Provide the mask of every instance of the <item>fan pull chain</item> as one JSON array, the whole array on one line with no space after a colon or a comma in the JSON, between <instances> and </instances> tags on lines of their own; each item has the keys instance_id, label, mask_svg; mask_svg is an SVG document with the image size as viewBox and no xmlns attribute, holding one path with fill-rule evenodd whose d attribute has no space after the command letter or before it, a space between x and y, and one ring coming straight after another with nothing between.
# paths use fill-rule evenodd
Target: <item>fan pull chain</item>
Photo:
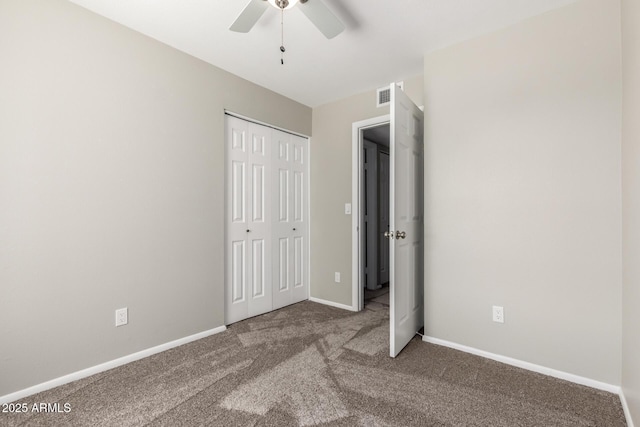
<instances>
[{"instance_id":1,"label":"fan pull chain","mask_svg":"<svg viewBox=\"0 0 640 427\"><path fill-rule=\"evenodd\" d=\"M280 48L281 54L281 64L284 65L284 54L285 50L284 43L284 8L281 8L281 44Z\"/></svg>"}]
</instances>

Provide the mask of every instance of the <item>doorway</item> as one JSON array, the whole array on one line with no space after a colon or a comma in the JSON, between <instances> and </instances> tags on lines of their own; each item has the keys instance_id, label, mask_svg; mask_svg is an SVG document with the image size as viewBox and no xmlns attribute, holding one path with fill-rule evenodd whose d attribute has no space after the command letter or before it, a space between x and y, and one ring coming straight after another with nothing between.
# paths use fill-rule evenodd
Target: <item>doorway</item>
<instances>
[{"instance_id":1,"label":"doorway","mask_svg":"<svg viewBox=\"0 0 640 427\"><path fill-rule=\"evenodd\" d=\"M369 138L370 142L379 141L376 145L379 154L379 147L384 141L388 142L385 147L388 153L390 114L354 123L352 127L352 156L353 161L352 170L352 191L353 195L352 224L353 231L352 238L352 311L360 311L364 309L365 295L365 289L368 282L379 284L378 280L370 277L365 280L365 261L368 247L371 242L377 239L377 245L378 249L374 249L373 254L379 254L379 248L388 245L388 240L375 233L370 233L365 240L363 236L365 228L363 211L365 210L364 203L365 199L364 178L365 132ZM370 176L378 176L380 172L377 171ZM378 191L370 192L370 194L378 195ZM386 127L386 137L383 136ZM377 200L374 205L379 206ZM378 178L374 182L379 183ZM375 209L369 209L370 213ZM369 265L373 264L370 259ZM375 269L372 274L379 270Z\"/></svg>"},{"instance_id":2,"label":"doorway","mask_svg":"<svg viewBox=\"0 0 640 427\"><path fill-rule=\"evenodd\" d=\"M389 161L390 125L387 123L362 130L362 141L363 147L360 159L361 163L362 177L361 208L359 212L362 233L360 235L362 251L362 263L361 268L363 307L373 301L389 307L389 243L383 234L390 229L389 216L389 171L390 165Z\"/></svg>"}]
</instances>

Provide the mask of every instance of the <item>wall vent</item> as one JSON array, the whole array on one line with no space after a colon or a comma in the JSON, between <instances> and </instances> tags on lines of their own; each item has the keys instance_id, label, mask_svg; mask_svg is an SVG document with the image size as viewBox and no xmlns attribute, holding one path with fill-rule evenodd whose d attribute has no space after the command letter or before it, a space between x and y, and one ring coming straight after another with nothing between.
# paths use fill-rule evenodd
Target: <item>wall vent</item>
<instances>
[{"instance_id":1,"label":"wall vent","mask_svg":"<svg viewBox=\"0 0 640 427\"><path fill-rule=\"evenodd\" d=\"M386 88L381 88L377 89L377 107L381 107L389 104L390 102L390 88L388 87L384 87Z\"/></svg>"},{"instance_id":2,"label":"wall vent","mask_svg":"<svg viewBox=\"0 0 640 427\"><path fill-rule=\"evenodd\" d=\"M390 104L390 86L386 86L377 89L377 96L376 107L382 107ZM403 81L399 81L401 82L396 82L396 85L403 91Z\"/></svg>"}]
</instances>

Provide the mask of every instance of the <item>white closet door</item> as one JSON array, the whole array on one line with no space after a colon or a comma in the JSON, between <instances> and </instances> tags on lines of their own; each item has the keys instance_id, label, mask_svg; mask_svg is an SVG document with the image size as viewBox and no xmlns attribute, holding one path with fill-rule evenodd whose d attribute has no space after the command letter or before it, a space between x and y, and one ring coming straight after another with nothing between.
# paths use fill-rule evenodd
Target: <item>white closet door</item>
<instances>
[{"instance_id":1,"label":"white closet door","mask_svg":"<svg viewBox=\"0 0 640 427\"><path fill-rule=\"evenodd\" d=\"M226 262L225 281L226 285L225 322L229 324L253 316L272 310L271 257L270 247L271 237L271 209L269 193L271 186L271 145L269 128L227 116L227 177Z\"/></svg>"},{"instance_id":2,"label":"white closet door","mask_svg":"<svg viewBox=\"0 0 640 427\"><path fill-rule=\"evenodd\" d=\"M307 198L307 174L308 144L306 139L283 132L275 130L272 132L273 152L273 225L273 305L274 309L308 299L308 254L307 229L308 225Z\"/></svg>"},{"instance_id":3,"label":"white closet door","mask_svg":"<svg viewBox=\"0 0 640 427\"><path fill-rule=\"evenodd\" d=\"M293 256L291 268L292 281L292 304L308 299L309 286L307 282L308 274L308 234L308 193L308 169L307 165L308 159L308 140L299 136L291 135L291 144L293 155L291 163L292 195L292 212L291 219Z\"/></svg>"}]
</instances>

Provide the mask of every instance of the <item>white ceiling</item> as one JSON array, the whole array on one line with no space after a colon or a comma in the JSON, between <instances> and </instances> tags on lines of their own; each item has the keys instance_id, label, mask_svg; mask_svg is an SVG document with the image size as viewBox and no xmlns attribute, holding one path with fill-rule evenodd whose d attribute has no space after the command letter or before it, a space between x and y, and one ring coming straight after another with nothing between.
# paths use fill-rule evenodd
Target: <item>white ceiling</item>
<instances>
[{"instance_id":1,"label":"white ceiling","mask_svg":"<svg viewBox=\"0 0 640 427\"><path fill-rule=\"evenodd\" d=\"M577 0L322 0L346 26L346 31L328 41L296 7L285 12L285 65L280 65L280 12L271 6L248 34L230 32L228 28L249 0L69 0L75 3L162 42L308 106L313 107L406 78L422 74L424 53L498 29Z\"/></svg>"}]
</instances>

